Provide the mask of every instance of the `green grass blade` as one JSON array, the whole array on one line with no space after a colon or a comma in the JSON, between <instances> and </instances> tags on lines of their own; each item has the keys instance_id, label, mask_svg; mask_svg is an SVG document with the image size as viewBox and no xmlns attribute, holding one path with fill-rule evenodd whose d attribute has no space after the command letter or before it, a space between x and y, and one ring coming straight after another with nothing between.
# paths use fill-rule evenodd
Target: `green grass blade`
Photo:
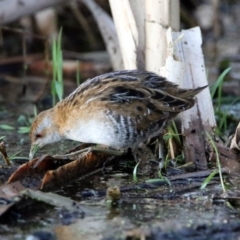
<instances>
[{"instance_id":1,"label":"green grass blade","mask_svg":"<svg viewBox=\"0 0 240 240\"><path fill-rule=\"evenodd\" d=\"M212 138L208 132L206 130L206 134L215 152L216 156L218 170L221 184L223 191L224 192L226 192L225 186L223 180L223 178L221 170L221 165L219 157L219 153L217 148Z\"/></svg>"},{"instance_id":2,"label":"green grass blade","mask_svg":"<svg viewBox=\"0 0 240 240\"><path fill-rule=\"evenodd\" d=\"M62 86L61 82L57 81L55 81L55 90L59 100L62 100Z\"/></svg>"},{"instance_id":3,"label":"green grass blade","mask_svg":"<svg viewBox=\"0 0 240 240\"><path fill-rule=\"evenodd\" d=\"M219 77L214 85L213 90L212 88L211 94L212 100L213 98L213 97L217 90L218 90L217 101L217 110L220 110L222 99L222 92L223 82L225 77L229 72L231 69L232 68L228 68L223 71L223 72Z\"/></svg>"},{"instance_id":4,"label":"green grass blade","mask_svg":"<svg viewBox=\"0 0 240 240\"><path fill-rule=\"evenodd\" d=\"M61 28L58 35L58 38L53 41L52 46L52 60L53 74L53 78L51 87L51 91L53 102L53 107L56 103L56 97L57 97L59 101L63 99L63 95L64 89L63 84L62 67L63 63L62 56L62 51L61 47L62 43L61 41L62 37L62 28Z\"/></svg>"},{"instance_id":5,"label":"green grass blade","mask_svg":"<svg viewBox=\"0 0 240 240\"><path fill-rule=\"evenodd\" d=\"M201 186L200 189L204 189L209 183L216 174L218 174L218 170L214 170L204 181Z\"/></svg>"},{"instance_id":6,"label":"green grass blade","mask_svg":"<svg viewBox=\"0 0 240 240\"><path fill-rule=\"evenodd\" d=\"M232 68L228 68L226 69L225 69L214 84L212 85L211 90L211 95L212 99L215 94L219 86L222 84L225 77L229 72L231 69Z\"/></svg>"},{"instance_id":7,"label":"green grass blade","mask_svg":"<svg viewBox=\"0 0 240 240\"><path fill-rule=\"evenodd\" d=\"M137 182L138 178L137 180L137 170L139 163L140 165L140 160L135 166L133 172L133 181L136 182Z\"/></svg>"},{"instance_id":8,"label":"green grass blade","mask_svg":"<svg viewBox=\"0 0 240 240\"><path fill-rule=\"evenodd\" d=\"M16 158L17 155L23 151L21 150L17 152L10 156L9 159L12 160L15 158Z\"/></svg>"}]
</instances>

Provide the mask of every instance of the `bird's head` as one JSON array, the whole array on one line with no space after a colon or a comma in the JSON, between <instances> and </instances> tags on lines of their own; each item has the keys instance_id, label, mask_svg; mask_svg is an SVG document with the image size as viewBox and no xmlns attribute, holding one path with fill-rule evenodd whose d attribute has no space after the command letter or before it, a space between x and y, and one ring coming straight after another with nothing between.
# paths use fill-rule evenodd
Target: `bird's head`
<instances>
[{"instance_id":1,"label":"bird's head","mask_svg":"<svg viewBox=\"0 0 240 240\"><path fill-rule=\"evenodd\" d=\"M53 110L49 109L40 113L35 119L32 124L30 131L31 148L30 151L29 156L29 160L32 160L36 152L45 145L53 143L61 140L61 136L58 130L58 126L56 122L54 122L53 114Z\"/></svg>"}]
</instances>

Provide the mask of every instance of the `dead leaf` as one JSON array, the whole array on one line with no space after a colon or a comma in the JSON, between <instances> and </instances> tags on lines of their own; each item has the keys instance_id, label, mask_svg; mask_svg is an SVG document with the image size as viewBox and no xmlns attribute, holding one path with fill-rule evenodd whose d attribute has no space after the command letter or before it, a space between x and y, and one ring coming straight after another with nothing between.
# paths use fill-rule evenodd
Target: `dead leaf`
<instances>
[{"instance_id":1,"label":"dead leaf","mask_svg":"<svg viewBox=\"0 0 240 240\"><path fill-rule=\"evenodd\" d=\"M88 152L90 153L80 155L76 155L76 158L74 160L62 159L56 157L45 155L35 159L22 165L12 174L8 180L8 184L19 180L25 186L32 189L40 189L45 191L49 191L51 189L58 189L76 179L81 178L87 175L98 168L102 166L106 159L111 156L111 154L99 152ZM66 154L73 153L79 150L84 149L90 145L88 144L83 144L66 153Z\"/></svg>"},{"instance_id":2,"label":"dead leaf","mask_svg":"<svg viewBox=\"0 0 240 240\"><path fill-rule=\"evenodd\" d=\"M32 189L38 189L41 184L41 180L47 171L56 169L60 166L67 163L61 160L57 160L52 157L47 155L44 155L39 158L37 158L22 165L10 176L7 183L11 183L17 181L21 181L23 185L28 187Z\"/></svg>"},{"instance_id":3,"label":"dead leaf","mask_svg":"<svg viewBox=\"0 0 240 240\"><path fill-rule=\"evenodd\" d=\"M98 168L102 167L103 164L110 155L105 153L97 153L89 152L89 153L77 159L58 168L59 169L49 171L44 175L40 189L44 191L48 191L51 189L61 188L61 187L74 180L80 178L82 178Z\"/></svg>"},{"instance_id":4,"label":"dead leaf","mask_svg":"<svg viewBox=\"0 0 240 240\"><path fill-rule=\"evenodd\" d=\"M54 170L61 166L70 162L71 161L63 160L57 160L57 159L47 155L41 155L43 156L34 159L22 165L12 174L8 180L8 184L19 180L24 181L24 179L29 188L39 188L41 185L41 181L45 174L50 170ZM66 154L76 151L89 146L89 144L83 144L67 152ZM33 185L33 180L37 181ZM35 187L32 186L34 185Z\"/></svg>"}]
</instances>

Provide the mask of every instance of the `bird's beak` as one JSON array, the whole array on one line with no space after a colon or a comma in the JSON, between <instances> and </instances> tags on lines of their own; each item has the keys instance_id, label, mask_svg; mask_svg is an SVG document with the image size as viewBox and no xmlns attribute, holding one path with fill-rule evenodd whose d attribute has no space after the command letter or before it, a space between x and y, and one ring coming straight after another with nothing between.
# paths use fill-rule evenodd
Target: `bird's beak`
<instances>
[{"instance_id":1,"label":"bird's beak","mask_svg":"<svg viewBox=\"0 0 240 240\"><path fill-rule=\"evenodd\" d=\"M29 155L29 161L31 161L36 153L39 149L39 147L40 149L39 144L33 144L31 147Z\"/></svg>"}]
</instances>

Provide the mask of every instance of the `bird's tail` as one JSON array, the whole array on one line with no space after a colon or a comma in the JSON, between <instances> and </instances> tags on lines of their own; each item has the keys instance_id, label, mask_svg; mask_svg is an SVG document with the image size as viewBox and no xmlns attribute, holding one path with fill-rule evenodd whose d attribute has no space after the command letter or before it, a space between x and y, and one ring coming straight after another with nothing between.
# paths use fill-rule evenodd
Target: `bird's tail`
<instances>
[{"instance_id":1,"label":"bird's tail","mask_svg":"<svg viewBox=\"0 0 240 240\"><path fill-rule=\"evenodd\" d=\"M207 84L206 86L195 88L197 89L180 89L178 93L179 95L177 96L184 99L188 99L192 98L199 93L204 89L209 86Z\"/></svg>"}]
</instances>

